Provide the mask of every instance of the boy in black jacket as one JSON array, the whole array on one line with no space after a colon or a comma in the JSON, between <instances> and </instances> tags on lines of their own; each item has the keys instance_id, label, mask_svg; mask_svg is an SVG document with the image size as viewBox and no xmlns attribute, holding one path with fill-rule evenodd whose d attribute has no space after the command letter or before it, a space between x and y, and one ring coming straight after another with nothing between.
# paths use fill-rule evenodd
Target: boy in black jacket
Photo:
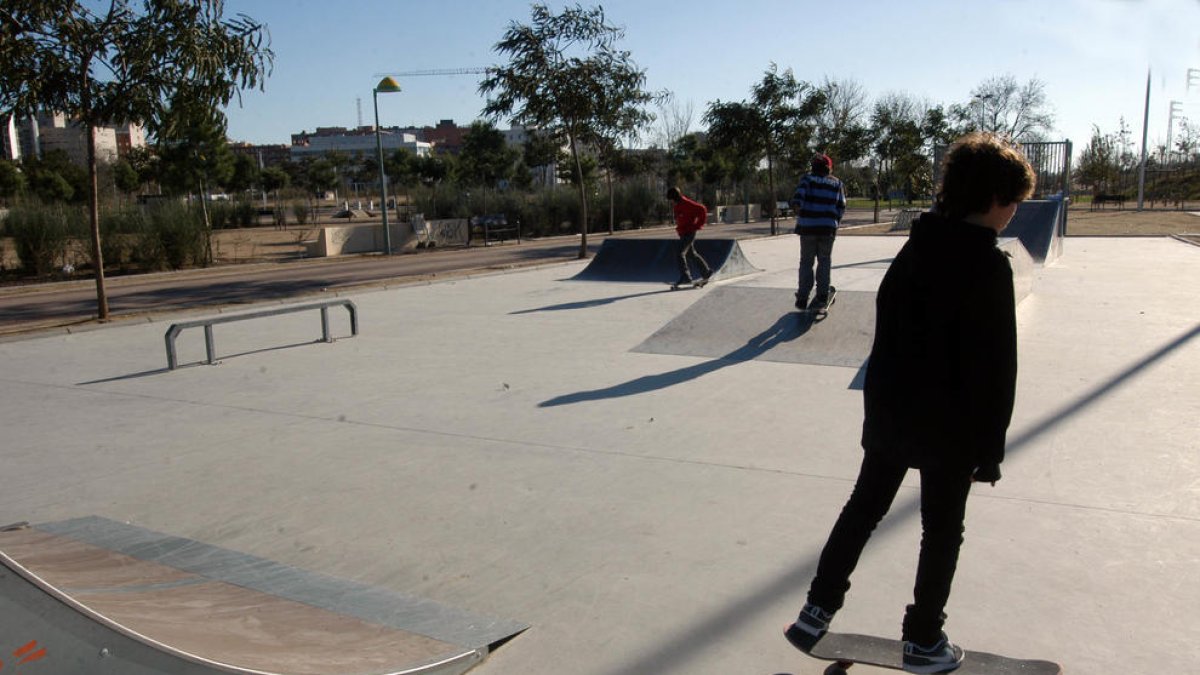
<instances>
[{"instance_id":1,"label":"boy in black jacket","mask_svg":"<svg viewBox=\"0 0 1200 675\"><path fill-rule=\"evenodd\" d=\"M842 607L852 573L874 528L887 512L908 469L920 470L922 537L913 601L903 620L904 669L916 673L946 672L959 667L964 653L941 631L962 539L966 500L972 483L999 481L1007 429L1013 409L1017 363L1015 308L1011 268L1005 255L996 247L997 236L1033 189L1035 174L1019 151L993 134L974 133L957 140L944 159L942 184L933 211L921 215L882 281L876 300L876 329L864 383L863 461L855 487L824 548L803 611L784 634L797 647L807 651L827 630L834 613Z\"/></svg>"}]
</instances>

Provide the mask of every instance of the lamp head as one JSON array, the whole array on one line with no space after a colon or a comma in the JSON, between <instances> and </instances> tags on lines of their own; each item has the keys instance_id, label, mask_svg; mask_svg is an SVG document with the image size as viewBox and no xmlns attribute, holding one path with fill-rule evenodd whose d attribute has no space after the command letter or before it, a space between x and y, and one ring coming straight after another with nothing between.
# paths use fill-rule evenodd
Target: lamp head
<instances>
[{"instance_id":1,"label":"lamp head","mask_svg":"<svg viewBox=\"0 0 1200 675\"><path fill-rule=\"evenodd\" d=\"M390 75L380 80L373 91L381 93L395 93L401 91L401 87Z\"/></svg>"}]
</instances>

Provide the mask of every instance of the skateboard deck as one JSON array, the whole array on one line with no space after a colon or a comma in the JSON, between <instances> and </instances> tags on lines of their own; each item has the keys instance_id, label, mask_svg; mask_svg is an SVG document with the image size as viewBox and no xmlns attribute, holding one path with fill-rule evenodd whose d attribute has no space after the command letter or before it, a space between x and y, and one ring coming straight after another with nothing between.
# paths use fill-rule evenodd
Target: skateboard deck
<instances>
[{"instance_id":1,"label":"skateboard deck","mask_svg":"<svg viewBox=\"0 0 1200 675\"><path fill-rule=\"evenodd\" d=\"M837 293L836 288L830 285L828 299L824 307L816 308L810 308L810 311L816 320L824 319L828 315L829 309L835 302Z\"/></svg>"},{"instance_id":2,"label":"skateboard deck","mask_svg":"<svg viewBox=\"0 0 1200 675\"><path fill-rule=\"evenodd\" d=\"M670 285L671 290L678 290L694 288L702 288L708 284L709 279L692 280L690 283L684 284L676 282L672 282Z\"/></svg>"},{"instance_id":3,"label":"skateboard deck","mask_svg":"<svg viewBox=\"0 0 1200 675\"><path fill-rule=\"evenodd\" d=\"M835 662L824 671L825 675L846 675L853 664L863 664L895 670L902 670L903 641L867 635L828 632L806 652L814 658ZM957 669L952 672L958 675L1062 675L1062 667L1050 661L1017 659L979 651L965 650L965 658Z\"/></svg>"}]
</instances>

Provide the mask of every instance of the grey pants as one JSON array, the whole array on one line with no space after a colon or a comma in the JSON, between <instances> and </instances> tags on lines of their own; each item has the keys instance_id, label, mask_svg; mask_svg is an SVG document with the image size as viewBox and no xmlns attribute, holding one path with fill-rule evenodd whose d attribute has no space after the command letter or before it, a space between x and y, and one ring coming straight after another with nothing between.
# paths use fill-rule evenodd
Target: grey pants
<instances>
[{"instance_id":1,"label":"grey pants","mask_svg":"<svg viewBox=\"0 0 1200 675\"><path fill-rule=\"evenodd\" d=\"M810 235L800 234L801 248L799 270L799 283L797 297L806 301L813 290L815 280L816 291L815 300L822 301L827 300L830 286L831 268L831 256L835 235ZM814 261L816 269L814 278Z\"/></svg>"}]
</instances>

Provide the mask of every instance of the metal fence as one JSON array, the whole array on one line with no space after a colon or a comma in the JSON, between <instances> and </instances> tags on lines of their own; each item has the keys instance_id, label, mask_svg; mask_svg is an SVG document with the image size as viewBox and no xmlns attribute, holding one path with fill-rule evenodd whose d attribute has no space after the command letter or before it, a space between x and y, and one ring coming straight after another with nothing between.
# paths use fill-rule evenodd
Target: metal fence
<instances>
[{"instance_id":1,"label":"metal fence","mask_svg":"<svg viewBox=\"0 0 1200 675\"><path fill-rule=\"evenodd\" d=\"M1148 166L1146 170L1143 197L1143 208L1166 210L1194 210L1200 207L1200 160L1194 158L1189 160ZM1117 173L1103 185L1091 187L1092 208L1136 208L1138 199L1140 172L1137 165Z\"/></svg>"},{"instance_id":2,"label":"metal fence","mask_svg":"<svg viewBox=\"0 0 1200 675\"><path fill-rule=\"evenodd\" d=\"M1072 142L1068 140L1049 142L1029 142L1020 144L1021 150L1033 168L1037 178L1035 191L1030 199L1070 198ZM933 185L940 185L942 161L949 147L940 145L933 150Z\"/></svg>"}]
</instances>

